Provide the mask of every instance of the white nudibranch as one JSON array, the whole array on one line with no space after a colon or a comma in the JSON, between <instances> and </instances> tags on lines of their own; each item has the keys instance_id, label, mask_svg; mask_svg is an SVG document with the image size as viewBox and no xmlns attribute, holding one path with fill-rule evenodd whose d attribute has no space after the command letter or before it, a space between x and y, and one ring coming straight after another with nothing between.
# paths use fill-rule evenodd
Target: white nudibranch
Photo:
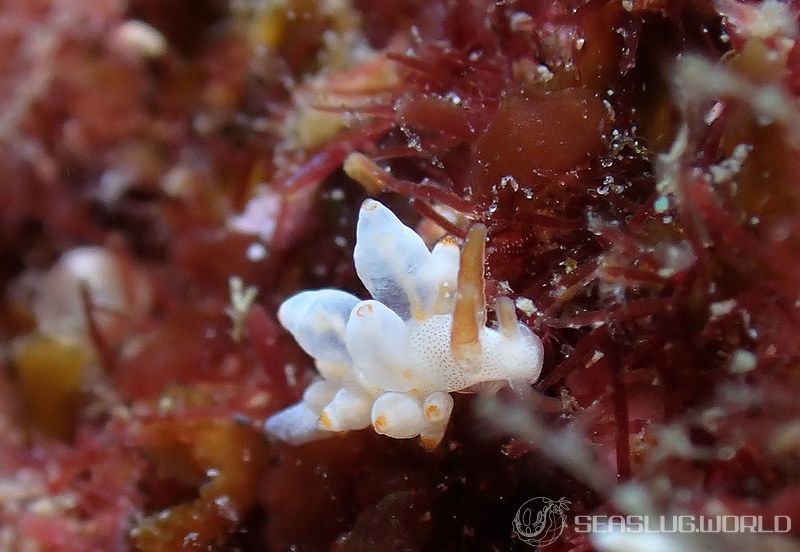
<instances>
[{"instance_id":1,"label":"white nudibranch","mask_svg":"<svg viewBox=\"0 0 800 552\"><path fill-rule=\"evenodd\" d=\"M445 237L430 252L421 237L379 202L368 199L362 205L358 221L354 260L357 274L374 299L363 300L337 289L306 290L289 298L279 307L278 318L304 351L314 358L321 378L307 388L300 402L269 417L264 425L269 434L294 445L324 437L326 433L362 429L370 425L379 433L402 440L419 436L424 447L433 449L443 438L454 405L450 392L469 392L488 382L534 383L540 374L543 352L541 340L517 320L513 301L503 296L495 304L498 329L487 327L483 268L485 251L486 227L478 223L470 229L461 252L455 240Z\"/></svg>"}]
</instances>

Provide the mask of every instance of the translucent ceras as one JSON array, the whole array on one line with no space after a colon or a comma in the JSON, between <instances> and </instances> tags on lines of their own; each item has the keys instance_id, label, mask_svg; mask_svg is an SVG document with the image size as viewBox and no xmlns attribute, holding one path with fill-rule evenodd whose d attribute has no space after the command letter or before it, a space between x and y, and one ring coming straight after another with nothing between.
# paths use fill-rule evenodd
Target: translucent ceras
<instances>
[{"instance_id":1,"label":"translucent ceras","mask_svg":"<svg viewBox=\"0 0 800 552\"><path fill-rule=\"evenodd\" d=\"M509 298L500 297L495 304L498 329L486 327L483 271L486 227L477 223L469 231L462 250L452 238L444 238L430 252L422 239L379 202L368 199L362 205L358 222L354 258L357 274L374 299L363 300L335 288L301 292L287 299L279 308L278 319L305 351L314 358L321 378L307 388L300 402L271 416L266 422L267 433L294 445L322 437L327 433L361 429L371 425L379 433L402 439L420 436L424 447L433 448L442 440L454 405L450 392L473 392L491 382L529 385L538 378L542 363L542 341L516 319L515 307Z\"/></svg>"}]
</instances>

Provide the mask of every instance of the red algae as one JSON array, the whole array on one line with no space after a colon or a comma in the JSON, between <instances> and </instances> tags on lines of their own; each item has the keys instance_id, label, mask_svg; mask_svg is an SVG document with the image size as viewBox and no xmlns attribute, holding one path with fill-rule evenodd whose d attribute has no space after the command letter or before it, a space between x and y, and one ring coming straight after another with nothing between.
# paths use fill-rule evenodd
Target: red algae
<instances>
[{"instance_id":1,"label":"red algae","mask_svg":"<svg viewBox=\"0 0 800 552\"><path fill-rule=\"evenodd\" d=\"M49 551L284 550L527 550L511 523L519 506L534 496L570 500L566 531L545 550L628 550L646 540L611 544L574 526L575 516L585 514L788 516L790 532L736 540L722 534L665 536L672 550L794 550L800 532L800 429L798 425L800 346L799 52L796 2L629 0L474 2L283 2L256 7L218 2L40 0L2 4L0 32L0 277L0 548ZM520 317L546 344L543 374L527 393L457 398L451 424L440 448L424 453L415 444L357 431L295 447L269 440L260 429L268 416L295 401L315 376L312 362L280 327L274 315L283 298L302 289L332 287L364 295L351 263L358 206L366 196L376 196L432 243L446 232L462 240L475 222L487 227L485 295L511 297ZM127 304L145 305L133 317L103 301L105 288L81 287L82 322L76 335L60 335L34 306L54 291L41 283L62 254L87 245L113 251ZM153 297L139 298L130 274L145 276ZM255 304L231 297L254 285Z\"/></svg>"},{"instance_id":2,"label":"red algae","mask_svg":"<svg viewBox=\"0 0 800 552\"><path fill-rule=\"evenodd\" d=\"M528 187L532 186L531 175L563 172L580 167L601 151L604 126L608 126L608 116L601 100L589 91L573 88L532 97L525 94L504 98L491 122L476 144L476 158L475 182L487 188L500 182L503 177L511 177L521 186Z\"/></svg>"}]
</instances>

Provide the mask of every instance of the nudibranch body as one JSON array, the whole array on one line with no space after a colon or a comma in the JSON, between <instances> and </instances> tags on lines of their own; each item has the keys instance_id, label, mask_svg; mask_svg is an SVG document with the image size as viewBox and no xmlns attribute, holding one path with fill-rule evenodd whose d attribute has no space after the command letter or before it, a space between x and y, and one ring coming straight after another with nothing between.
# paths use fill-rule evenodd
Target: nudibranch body
<instances>
[{"instance_id":1,"label":"nudibranch body","mask_svg":"<svg viewBox=\"0 0 800 552\"><path fill-rule=\"evenodd\" d=\"M532 383L538 378L542 363L542 344L538 337L517 320L512 300L502 297L494 304L499 328L487 328L483 270L486 229L482 224L471 227L462 251L452 238L444 238L430 252L421 238L378 201L366 200L360 210L354 254L356 272L374 299L363 300L337 289L306 290L287 299L279 309L278 320L314 360L322 378L308 386L300 402L271 416L265 424L268 433L294 445L326 436L326 432L357 430L372 425L376 432L396 438L421 437L424 447L433 448L442 440L454 405L450 392L469 392L488 382Z\"/></svg>"}]
</instances>

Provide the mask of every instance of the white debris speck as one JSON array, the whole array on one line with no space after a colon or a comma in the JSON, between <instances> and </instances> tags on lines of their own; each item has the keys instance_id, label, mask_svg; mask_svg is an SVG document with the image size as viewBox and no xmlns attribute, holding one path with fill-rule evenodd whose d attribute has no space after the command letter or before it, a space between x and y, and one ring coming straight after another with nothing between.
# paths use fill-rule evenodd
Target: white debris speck
<instances>
[{"instance_id":1,"label":"white debris speck","mask_svg":"<svg viewBox=\"0 0 800 552\"><path fill-rule=\"evenodd\" d=\"M754 369L757 364L757 358L755 354L749 351L742 349L737 349L732 355L729 367L729 371L734 374L739 374L746 373Z\"/></svg>"},{"instance_id":2,"label":"white debris speck","mask_svg":"<svg viewBox=\"0 0 800 552\"><path fill-rule=\"evenodd\" d=\"M509 282L505 280L498 282L498 290L503 294L509 294L513 293L513 289L511 287Z\"/></svg>"},{"instance_id":3,"label":"white debris speck","mask_svg":"<svg viewBox=\"0 0 800 552\"><path fill-rule=\"evenodd\" d=\"M171 198L186 199L191 197L195 194L194 181L194 177L191 170L186 167L180 166L176 166L169 170L161 180L161 190Z\"/></svg>"},{"instance_id":4,"label":"white debris speck","mask_svg":"<svg viewBox=\"0 0 800 552\"><path fill-rule=\"evenodd\" d=\"M281 204L281 196L277 193L262 187L258 192L246 205L243 213L232 217L228 219L228 226L241 233L257 235L264 241L269 241L275 230L277 217Z\"/></svg>"},{"instance_id":5,"label":"white debris speck","mask_svg":"<svg viewBox=\"0 0 800 552\"><path fill-rule=\"evenodd\" d=\"M674 243L660 243L654 249L654 253L662 261L662 266L658 271L659 276L666 278L670 277L687 269L695 262L696 258L694 251L690 243L685 241Z\"/></svg>"},{"instance_id":6,"label":"white debris speck","mask_svg":"<svg viewBox=\"0 0 800 552\"><path fill-rule=\"evenodd\" d=\"M669 151L658 156L655 164L657 179L657 191L664 195L678 193L678 188L676 184L678 180L678 174L682 159L686 153L688 146L689 127L685 122L680 127L673 143Z\"/></svg>"},{"instance_id":7,"label":"white debris speck","mask_svg":"<svg viewBox=\"0 0 800 552\"><path fill-rule=\"evenodd\" d=\"M722 113L724 109L724 103L717 100L714 104L704 117L704 122L709 125L716 121Z\"/></svg>"},{"instance_id":8,"label":"white debris speck","mask_svg":"<svg viewBox=\"0 0 800 552\"><path fill-rule=\"evenodd\" d=\"M340 188L334 188L334 189L330 191L329 196L330 199L334 201L340 201L344 200L346 196L344 191Z\"/></svg>"},{"instance_id":9,"label":"white debris speck","mask_svg":"<svg viewBox=\"0 0 800 552\"><path fill-rule=\"evenodd\" d=\"M253 242L246 247L245 255L248 260L252 262L258 262L264 260L266 257L268 252L266 248L263 243L257 242Z\"/></svg>"},{"instance_id":10,"label":"white debris speck","mask_svg":"<svg viewBox=\"0 0 800 552\"><path fill-rule=\"evenodd\" d=\"M244 324L248 314L257 296L258 292L257 288L253 286L249 286L245 288L242 279L237 276L234 276L229 279L230 301L230 305L225 311L231 320L233 324L231 332L234 341L240 341L244 334Z\"/></svg>"},{"instance_id":11,"label":"white debris speck","mask_svg":"<svg viewBox=\"0 0 800 552\"><path fill-rule=\"evenodd\" d=\"M595 350L595 351L588 364L590 366L594 364L600 360L604 358L604 356L605 356L603 352L599 350Z\"/></svg>"},{"instance_id":12,"label":"white debris speck","mask_svg":"<svg viewBox=\"0 0 800 552\"><path fill-rule=\"evenodd\" d=\"M154 27L140 20L128 20L121 24L116 30L113 37L114 43L126 54L143 58L157 58L163 56L167 51L168 47L168 43L164 36Z\"/></svg>"},{"instance_id":13,"label":"white debris speck","mask_svg":"<svg viewBox=\"0 0 800 552\"><path fill-rule=\"evenodd\" d=\"M719 318L728 314L736 307L737 301L733 299L722 301L713 303L709 306L709 310L712 320Z\"/></svg>"},{"instance_id":14,"label":"white debris speck","mask_svg":"<svg viewBox=\"0 0 800 552\"><path fill-rule=\"evenodd\" d=\"M500 189L504 188L509 187L514 191L518 191L519 187L517 180L511 175L505 175L500 180Z\"/></svg>"},{"instance_id":15,"label":"white debris speck","mask_svg":"<svg viewBox=\"0 0 800 552\"><path fill-rule=\"evenodd\" d=\"M122 197L134 183L135 177L130 171L118 168L113 168L106 171L101 175L97 194L99 199L107 205L112 205L119 201Z\"/></svg>"},{"instance_id":16,"label":"white debris speck","mask_svg":"<svg viewBox=\"0 0 800 552\"><path fill-rule=\"evenodd\" d=\"M531 316L537 312L537 308L531 299L524 297L518 297L515 302L516 307L521 311L527 315L525 316Z\"/></svg>"},{"instance_id":17,"label":"white debris speck","mask_svg":"<svg viewBox=\"0 0 800 552\"><path fill-rule=\"evenodd\" d=\"M715 184L720 184L729 181L741 171L743 165L753 148L751 144L739 144L734 148L731 157L709 167L709 172Z\"/></svg>"},{"instance_id":18,"label":"white debris speck","mask_svg":"<svg viewBox=\"0 0 800 552\"><path fill-rule=\"evenodd\" d=\"M284 373L286 380L287 384L292 387L296 386L298 382L297 379L297 370L294 364L289 363L284 366Z\"/></svg>"},{"instance_id":19,"label":"white debris speck","mask_svg":"<svg viewBox=\"0 0 800 552\"><path fill-rule=\"evenodd\" d=\"M533 18L527 13L521 11L513 13L509 19L510 26L511 30L516 32L522 30L528 30L533 22Z\"/></svg>"},{"instance_id":20,"label":"white debris speck","mask_svg":"<svg viewBox=\"0 0 800 552\"><path fill-rule=\"evenodd\" d=\"M669 207L669 201L668 197L664 196L660 196L654 203L653 208L656 213L664 213Z\"/></svg>"},{"instance_id":21,"label":"white debris speck","mask_svg":"<svg viewBox=\"0 0 800 552\"><path fill-rule=\"evenodd\" d=\"M75 508L78 502L77 497L73 492L67 491L54 496L47 496L39 498L30 503L26 508L28 512L40 515L48 516L52 516L65 511Z\"/></svg>"},{"instance_id":22,"label":"white debris speck","mask_svg":"<svg viewBox=\"0 0 800 552\"><path fill-rule=\"evenodd\" d=\"M769 356L773 356L777 353L777 348L774 344L770 344L767 348L765 353Z\"/></svg>"}]
</instances>

